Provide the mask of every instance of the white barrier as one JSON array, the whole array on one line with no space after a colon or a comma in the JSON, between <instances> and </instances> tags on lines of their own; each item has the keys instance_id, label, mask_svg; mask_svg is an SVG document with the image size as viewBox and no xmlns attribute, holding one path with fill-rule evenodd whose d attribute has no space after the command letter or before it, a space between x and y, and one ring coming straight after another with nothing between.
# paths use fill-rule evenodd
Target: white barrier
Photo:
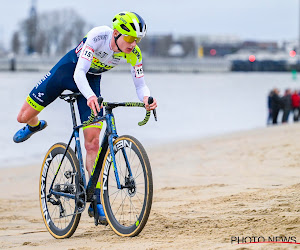
<instances>
[{"instance_id":1,"label":"white barrier","mask_svg":"<svg viewBox=\"0 0 300 250\"><path fill-rule=\"evenodd\" d=\"M211 59L207 58L199 59L186 58L182 59L178 58L147 58L143 60L143 65L144 71L151 72L181 72L194 73L201 72L225 72L230 71L231 65L230 61L223 58ZM46 72L50 70L60 59L60 57L31 57L18 56L14 60L9 58L4 58L0 59L0 70L32 71L42 71ZM129 67L128 63L123 65L120 65L114 68L113 71L124 72L124 71L129 72Z\"/></svg>"}]
</instances>

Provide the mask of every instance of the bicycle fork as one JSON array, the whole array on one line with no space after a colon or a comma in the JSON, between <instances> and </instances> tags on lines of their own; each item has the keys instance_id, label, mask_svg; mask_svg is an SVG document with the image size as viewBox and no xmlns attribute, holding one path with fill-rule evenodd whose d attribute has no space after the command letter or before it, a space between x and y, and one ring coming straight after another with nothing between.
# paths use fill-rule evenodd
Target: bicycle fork
<instances>
[{"instance_id":1,"label":"bicycle fork","mask_svg":"<svg viewBox=\"0 0 300 250\"><path fill-rule=\"evenodd\" d=\"M118 138L113 114L107 110L106 121L107 127L98 154L96 158L94 167L91 176L90 180L87 186L87 201L93 201L92 197L94 193L95 189L101 170L102 166L101 165L105 160L103 177L103 181L102 186L104 192L107 188L107 182L108 172L111 165L113 168L118 190L127 187L127 185L123 186L120 182L118 170L116 162L114 146L113 143L114 139ZM126 152L124 148L122 148L122 153L124 157L128 171L129 175L127 179L132 179L132 173ZM108 159L104 159L104 158L109 147L110 153L107 158Z\"/></svg>"},{"instance_id":2,"label":"bicycle fork","mask_svg":"<svg viewBox=\"0 0 300 250\"><path fill-rule=\"evenodd\" d=\"M113 143L113 139L117 138L118 137L115 124L114 118L113 114L108 111L107 119L108 129L110 132L110 134L108 138L111 155L111 163L113 167L117 185L118 189L122 189L128 186L126 184L125 182L125 186L121 185L120 182L118 170L115 157L115 153ZM132 179L132 174L130 166L126 152L124 148L122 148L122 153L124 157L129 174L129 176L124 178L131 179ZM106 169L104 169L104 171L108 172L108 168ZM106 162L105 167L107 164Z\"/></svg>"}]
</instances>

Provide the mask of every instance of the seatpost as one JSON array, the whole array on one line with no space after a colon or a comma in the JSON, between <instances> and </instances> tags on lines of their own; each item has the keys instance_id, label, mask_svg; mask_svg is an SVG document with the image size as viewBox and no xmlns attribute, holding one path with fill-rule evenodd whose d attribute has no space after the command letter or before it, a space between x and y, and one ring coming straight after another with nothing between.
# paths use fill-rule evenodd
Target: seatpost
<instances>
[{"instance_id":1,"label":"seatpost","mask_svg":"<svg viewBox=\"0 0 300 250\"><path fill-rule=\"evenodd\" d=\"M73 126L74 127L78 126L77 125L76 116L74 108L74 104L75 100L70 100L70 105L72 118Z\"/></svg>"}]
</instances>

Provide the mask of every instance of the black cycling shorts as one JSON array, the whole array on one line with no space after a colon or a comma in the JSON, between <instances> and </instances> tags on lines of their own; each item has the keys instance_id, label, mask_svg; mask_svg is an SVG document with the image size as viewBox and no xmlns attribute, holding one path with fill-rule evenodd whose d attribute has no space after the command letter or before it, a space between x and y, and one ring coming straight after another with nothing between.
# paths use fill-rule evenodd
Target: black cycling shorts
<instances>
[{"instance_id":1,"label":"black cycling shorts","mask_svg":"<svg viewBox=\"0 0 300 250\"><path fill-rule=\"evenodd\" d=\"M74 73L76 65L76 60L73 58L75 54L73 50L67 54L45 75L37 84L29 94L26 100L35 110L40 111L55 100L64 90L69 90L73 92L80 92L73 78ZM81 95L77 99L77 103L81 121L82 123L89 120L89 117L91 113L91 109L87 105L87 101L85 97ZM97 75L87 74L87 79L90 85L96 96L100 96L100 85L101 75ZM102 123L100 124L93 124L92 127L102 127ZM103 110L101 110L100 115L103 115Z\"/></svg>"}]
</instances>

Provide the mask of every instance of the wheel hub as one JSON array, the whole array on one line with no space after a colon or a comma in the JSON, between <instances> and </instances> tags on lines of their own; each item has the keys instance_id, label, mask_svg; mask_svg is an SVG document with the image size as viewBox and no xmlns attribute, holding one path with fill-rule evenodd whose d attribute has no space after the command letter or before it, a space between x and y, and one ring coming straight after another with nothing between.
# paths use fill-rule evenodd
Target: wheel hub
<instances>
[{"instance_id":1,"label":"wheel hub","mask_svg":"<svg viewBox=\"0 0 300 250\"><path fill-rule=\"evenodd\" d=\"M136 188L135 181L133 177L125 177L125 187L127 188L127 192L130 197L131 197L135 196L136 192Z\"/></svg>"}]
</instances>

